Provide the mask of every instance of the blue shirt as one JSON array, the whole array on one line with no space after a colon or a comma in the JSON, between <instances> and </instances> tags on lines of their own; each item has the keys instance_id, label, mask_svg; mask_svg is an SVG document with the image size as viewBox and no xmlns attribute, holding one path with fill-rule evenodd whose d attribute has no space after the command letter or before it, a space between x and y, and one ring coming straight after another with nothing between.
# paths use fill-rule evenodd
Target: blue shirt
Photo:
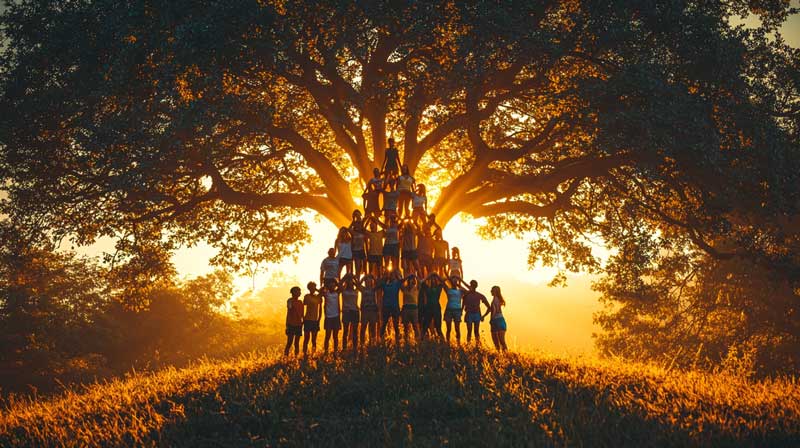
<instances>
[{"instance_id":1,"label":"blue shirt","mask_svg":"<svg viewBox=\"0 0 800 448\"><path fill-rule=\"evenodd\" d=\"M402 285L402 281L398 280L392 280L387 282L382 282L380 286L383 292L383 304L384 308L399 309L399 292Z\"/></svg>"}]
</instances>

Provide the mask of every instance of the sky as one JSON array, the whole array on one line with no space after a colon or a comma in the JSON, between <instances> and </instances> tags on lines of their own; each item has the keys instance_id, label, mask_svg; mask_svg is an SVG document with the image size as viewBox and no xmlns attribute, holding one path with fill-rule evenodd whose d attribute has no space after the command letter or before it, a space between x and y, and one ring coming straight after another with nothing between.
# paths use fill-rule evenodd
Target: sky
<instances>
[{"instance_id":1,"label":"sky","mask_svg":"<svg viewBox=\"0 0 800 448\"><path fill-rule=\"evenodd\" d=\"M592 315L602 308L598 300L599 295L591 290L592 277L587 275L568 275L568 286L551 288L546 285L555 273L552 268L535 267L531 270L527 265L528 250L527 243L531 238L486 241L477 236L475 231L480 222L463 220L458 215L446 227L444 237L451 245L460 247L464 261L465 278L479 281L479 290L486 295L493 284L501 287L508 304L504 313L508 323L508 340L511 347L519 349L538 349L557 354L594 356L592 333L600 330L593 324ZM320 262L335 239L336 229L333 225L308 213L307 217L313 239L301 251L296 259L288 259L278 264L265 266L266 271L252 277L239 276L235 284L239 294L269 286L279 286L302 285L317 277ZM173 259L179 273L186 278L205 274L213 270L208 261L214 254L214 249L204 245L178 250ZM794 15L784 25L781 31L787 42L796 47L800 46L800 15ZM105 240L78 252L94 255L113 248L111 241ZM751 27L757 22L751 18L740 22ZM284 301L286 297L277 296L268 300ZM792 0L793 7L800 4L799 0Z\"/></svg>"}]
</instances>

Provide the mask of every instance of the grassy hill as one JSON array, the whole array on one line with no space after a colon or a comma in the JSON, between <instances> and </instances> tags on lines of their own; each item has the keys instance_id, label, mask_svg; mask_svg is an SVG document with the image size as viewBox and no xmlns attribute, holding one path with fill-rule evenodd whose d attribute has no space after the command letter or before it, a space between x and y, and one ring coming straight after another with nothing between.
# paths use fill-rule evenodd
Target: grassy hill
<instances>
[{"instance_id":1,"label":"grassy hill","mask_svg":"<svg viewBox=\"0 0 800 448\"><path fill-rule=\"evenodd\" d=\"M39 401L6 401L0 415L0 446L122 445L207 446L507 446L609 446L718 445L787 446L800 442L800 387L795 380L754 382L718 375L667 373L634 365L597 364L516 354L500 355L491 352L432 344L399 349L376 347L358 355L313 357L306 360L287 360L273 354L249 354L227 362L201 362L187 369L169 369L153 374L134 375Z\"/></svg>"}]
</instances>

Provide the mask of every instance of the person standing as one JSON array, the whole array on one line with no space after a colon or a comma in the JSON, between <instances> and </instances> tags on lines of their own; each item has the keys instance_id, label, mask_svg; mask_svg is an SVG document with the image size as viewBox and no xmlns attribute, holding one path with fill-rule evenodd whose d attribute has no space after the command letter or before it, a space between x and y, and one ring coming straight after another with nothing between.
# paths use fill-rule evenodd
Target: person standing
<instances>
[{"instance_id":1,"label":"person standing","mask_svg":"<svg viewBox=\"0 0 800 448\"><path fill-rule=\"evenodd\" d=\"M444 337L441 326L442 320L442 313L439 300L443 289L446 286L444 280L435 273L430 273L422 282L420 288L420 298L423 303L422 310L421 336L423 340L429 331L440 340L444 340Z\"/></svg>"},{"instance_id":2,"label":"person standing","mask_svg":"<svg viewBox=\"0 0 800 448\"><path fill-rule=\"evenodd\" d=\"M369 335L370 344L374 344L378 333L379 315L379 309L377 299L376 283L375 278L370 274L366 274L360 281L356 281L356 286L361 294L361 318L360 341L361 347L365 344L367 332Z\"/></svg>"},{"instance_id":3,"label":"person standing","mask_svg":"<svg viewBox=\"0 0 800 448\"><path fill-rule=\"evenodd\" d=\"M365 223L367 223L369 230L366 235L367 237L368 253L367 260L369 265L367 271L375 277L379 277L382 276L382 262L385 232L382 230L378 230L378 223L377 218L371 217L365 218Z\"/></svg>"},{"instance_id":4,"label":"person standing","mask_svg":"<svg viewBox=\"0 0 800 448\"><path fill-rule=\"evenodd\" d=\"M446 268L449 250L449 245L447 241L443 239L441 230L434 231L433 246L433 271L442 276L447 276Z\"/></svg>"},{"instance_id":5,"label":"person standing","mask_svg":"<svg viewBox=\"0 0 800 448\"><path fill-rule=\"evenodd\" d=\"M337 278L341 276L341 272L343 268L345 269L347 274L351 274L353 267L352 237L351 233L347 227L341 227L338 234L334 247L337 248L338 266Z\"/></svg>"},{"instance_id":6,"label":"person standing","mask_svg":"<svg viewBox=\"0 0 800 448\"><path fill-rule=\"evenodd\" d=\"M357 347L358 325L359 323L358 292L355 286L355 280L352 274L348 274L343 277L342 282L341 294L342 298L342 321L343 325L342 342L342 351L346 351L349 339L352 343L352 347L355 351Z\"/></svg>"},{"instance_id":7,"label":"person standing","mask_svg":"<svg viewBox=\"0 0 800 448\"><path fill-rule=\"evenodd\" d=\"M320 329L320 322L322 314L322 298L319 294L316 287L316 283L310 281L307 286L309 293L305 295L303 301L305 308L305 313L303 326L304 333L303 350L304 356L308 351L308 344L310 339L312 346L312 354L316 351L317 336Z\"/></svg>"},{"instance_id":8,"label":"person standing","mask_svg":"<svg viewBox=\"0 0 800 448\"><path fill-rule=\"evenodd\" d=\"M366 230L364 226L364 222L360 219L353 221L349 229L352 237L352 254L354 263L355 277L358 278L367 271L366 268L367 257L366 252Z\"/></svg>"},{"instance_id":9,"label":"person standing","mask_svg":"<svg viewBox=\"0 0 800 448\"><path fill-rule=\"evenodd\" d=\"M506 322L502 313L502 307L505 306L505 301L503 297L499 286L492 286L491 291L493 299L487 311L483 316L484 317L491 312L490 323L492 339L496 350L501 351L507 351L507 347L505 339L507 328Z\"/></svg>"},{"instance_id":10,"label":"person standing","mask_svg":"<svg viewBox=\"0 0 800 448\"><path fill-rule=\"evenodd\" d=\"M403 223L400 235L403 272L406 275L419 273L419 267L417 247L418 241L417 229L411 221Z\"/></svg>"},{"instance_id":11,"label":"person standing","mask_svg":"<svg viewBox=\"0 0 800 448\"><path fill-rule=\"evenodd\" d=\"M384 227L385 237L383 248L384 265L384 269L391 269L399 272L401 268L399 264L399 230L396 217L392 216L389 220L389 226ZM379 225L383 226L383 224L379 222Z\"/></svg>"},{"instance_id":12,"label":"person standing","mask_svg":"<svg viewBox=\"0 0 800 448\"><path fill-rule=\"evenodd\" d=\"M376 217L380 216L380 196L383 190L383 181L379 180L380 183L370 183L362 195L363 202L363 206L365 213L365 217Z\"/></svg>"},{"instance_id":13,"label":"person standing","mask_svg":"<svg viewBox=\"0 0 800 448\"><path fill-rule=\"evenodd\" d=\"M385 340L386 328L390 319L393 321L394 335L395 341L399 342L400 333L399 330L400 322L399 293L402 287L403 282L399 272L395 270L387 272L378 285L378 289L381 294L382 310L382 317L381 338Z\"/></svg>"},{"instance_id":14,"label":"person standing","mask_svg":"<svg viewBox=\"0 0 800 448\"><path fill-rule=\"evenodd\" d=\"M423 230L418 231L418 241L417 248L419 271L421 277L425 278L433 272L433 256L434 252L433 247L433 238Z\"/></svg>"},{"instance_id":15,"label":"person standing","mask_svg":"<svg viewBox=\"0 0 800 448\"><path fill-rule=\"evenodd\" d=\"M327 283L328 280L338 280L339 266L339 262L336 256L336 249L331 247L328 251L328 255L322 262L320 268L320 284L324 287Z\"/></svg>"},{"instance_id":16,"label":"person standing","mask_svg":"<svg viewBox=\"0 0 800 448\"><path fill-rule=\"evenodd\" d=\"M446 306L444 314L444 318L446 325L446 338L449 343L452 327L455 327L456 342L460 344L460 328L462 309L462 300L465 290L460 287L462 282L458 277L450 277L450 285L445 291L447 298Z\"/></svg>"},{"instance_id":17,"label":"person standing","mask_svg":"<svg viewBox=\"0 0 800 448\"><path fill-rule=\"evenodd\" d=\"M326 354L329 348L331 337L333 340L333 350L334 356L338 351L338 334L341 327L340 316L341 311L339 298L340 294L340 290L336 280L328 279L325 284L321 292L324 299L324 311L325 315L324 328L325 332L324 349Z\"/></svg>"},{"instance_id":18,"label":"person standing","mask_svg":"<svg viewBox=\"0 0 800 448\"><path fill-rule=\"evenodd\" d=\"M384 214L384 219L387 220L397 216L397 209L399 197L399 192L396 188L396 181L388 178L384 184L384 188L382 191L382 198L383 202L382 206Z\"/></svg>"},{"instance_id":19,"label":"person standing","mask_svg":"<svg viewBox=\"0 0 800 448\"><path fill-rule=\"evenodd\" d=\"M412 204L413 193L415 188L414 186L415 182L414 178L410 175L408 166L404 165L402 168L402 174L397 179L398 203L398 214L400 218L407 218L411 216L411 212L410 208Z\"/></svg>"},{"instance_id":20,"label":"person standing","mask_svg":"<svg viewBox=\"0 0 800 448\"><path fill-rule=\"evenodd\" d=\"M451 251L452 255L448 262L448 276L456 276L463 279L463 269L460 251L458 247L453 247Z\"/></svg>"},{"instance_id":21,"label":"person standing","mask_svg":"<svg viewBox=\"0 0 800 448\"><path fill-rule=\"evenodd\" d=\"M399 156L399 150L395 146L394 138L388 138L387 141L388 147L385 152L385 158L382 171L386 174L387 178L393 178L397 177L401 163Z\"/></svg>"},{"instance_id":22,"label":"person standing","mask_svg":"<svg viewBox=\"0 0 800 448\"><path fill-rule=\"evenodd\" d=\"M303 315L303 302L299 300L302 291L299 287L295 286L290 289L291 296L287 301L287 306L286 329L287 340L284 352L284 356L288 356L291 346L294 345L294 354L296 357L299 353L299 342L302 335Z\"/></svg>"},{"instance_id":23,"label":"person standing","mask_svg":"<svg viewBox=\"0 0 800 448\"><path fill-rule=\"evenodd\" d=\"M420 226L424 226L427 215L427 198L425 185L421 184L417 184L416 191L412 198L412 219Z\"/></svg>"},{"instance_id":24,"label":"person standing","mask_svg":"<svg viewBox=\"0 0 800 448\"><path fill-rule=\"evenodd\" d=\"M402 315L404 339L407 345L408 344L412 331L414 340L419 339L419 284L416 275L412 274L405 279L402 289L403 295L403 302Z\"/></svg>"},{"instance_id":25,"label":"person standing","mask_svg":"<svg viewBox=\"0 0 800 448\"><path fill-rule=\"evenodd\" d=\"M465 312L465 320L467 328L467 343L469 343L474 332L476 345L480 345L479 325L483 318L480 309L481 302L488 308L491 306L484 295L476 291L478 284L477 280L470 280L469 289L463 296L463 305Z\"/></svg>"}]
</instances>

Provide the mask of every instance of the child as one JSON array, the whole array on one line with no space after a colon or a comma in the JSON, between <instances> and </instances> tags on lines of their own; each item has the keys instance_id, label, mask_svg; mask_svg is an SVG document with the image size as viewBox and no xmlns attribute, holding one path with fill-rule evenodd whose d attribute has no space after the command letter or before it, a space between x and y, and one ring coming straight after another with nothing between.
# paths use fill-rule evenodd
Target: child
<instances>
[{"instance_id":1,"label":"child","mask_svg":"<svg viewBox=\"0 0 800 448\"><path fill-rule=\"evenodd\" d=\"M294 345L294 354L296 357L299 353L299 342L302 335L303 315L303 303L299 300L302 290L296 286L290 289L291 296L287 301L286 333L287 337L287 341L284 352L284 356L288 356L291 346Z\"/></svg>"},{"instance_id":2,"label":"child","mask_svg":"<svg viewBox=\"0 0 800 448\"><path fill-rule=\"evenodd\" d=\"M493 299L484 317L491 312L490 322L492 338L496 350L501 351L507 351L507 347L505 339L505 334L507 330L506 322L502 313L502 307L506 305L499 286L493 286L491 292Z\"/></svg>"},{"instance_id":3,"label":"child","mask_svg":"<svg viewBox=\"0 0 800 448\"><path fill-rule=\"evenodd\" d=\"M480 312L480 306L482 302L488 308L491 306L484 295L476 291L478 284L477 280L471 280L469 286L469 290L464 294L462 302L465 313L465 320L467 328L467 343L469 343L474 330L475 344L480 346L479 325L483 318Z\"/></svg>"},{"instance_id":4,"label":"child","mask_svg":"<svg viewBox=\"0 0 800 448\"><path fill-rule=\"evenodd\" d=\"M360 341L362 347L365 343L366 335L368 331L371 345L375 343L377 334L379 319L379 309L376 294L377 295L375 278L371 275L367 273L361 280L356 282L356 286L361 294L361 310L362 316L361 320Z\"/></svg>"},{"instance_id":5,"label":"child","mask_svg":"<svg viewBox=\"0 0 800 448\"><path fill-rule=\"evenodd\" d=\"M342 349L343 351L347 350L348 340L352 338L352 347L355 351L357 347L357 340L359 319L358 296L358 292L355 288L355 282L352 274L346 274L342 280L341 297L342 295L342 320L343 326Z\"/></svg>"},{"instance_id":6,"label":"child","mask_svg":"<svg viewBox=\"0 0 800 448\"><path fill-rule=\"evenodd\" d=\"M331 338L333 338L333 353L336 354L338 350L338 333L341 327L340 316L340 310L339 295L340 291L337 280L332 279L328 279L325 284L321 292L324 299L324 310L325 316L324 327L325 331L324 350L327 354Z\"/></svg>"},{"instance_id":7,"label":"child","mask_svg":"<svg viewBox=\"0 0 800 448\"><path fill-rule=\"evenodd\" d=\"M320 268L320 284L325 285L329 279L330 280L338 279L339 267L339 261L336 257L336 249L330 248L328 251L328 255L322 262Z\"/></svg>"},{"instance_id":8,"label":"child","mask_svg":"<svg viewBox=\"0 0 800 448\"><path fill-rule=\"evenodd\" d=\"M446 276L447 274L446 269L448 253L449 253L449 245L447 241L443 240L441 230L436 230L434 234L433 247L433 267L435 272L442 276Z\"/></svg>"},{"instance_id":9,"label":"child","mask_svg":"<svg viewBox=\"0 0 800 448\"><path fill-rule=\"evenodd\" d=\"M384 185L384 189L382 190L383 204L383 210L385 219L389 219L392 217L397 215L397 208L399 193L396 188L396 182L391 179L387 179Z\"/></svg>"},{"instance_id":10,"label":"child","mask_svg":"<svg viewBox=\"0 0 800 448\"><path fill-rule=\"evenodd\" d=\"M420 297L423 303L422 306L423 309L421 327L421 334L424 339L428 330L440 339L438 340L444 340L444 336L441 329L442 317L442 313L439 300L443 289L446 285L443 279L434 273L430 273L422 282L420 288Z\"/></svg>"},{"instance_id":11,"label":"child","mask_svg":"<svg viewBox=\"0 0 800 448\"><path fill-rule=\"evenodd\" d=\"M403 295L403 299L402 318L404 330L404 339L407 345L410 334L409 327L413 332L413 336L416 341L419 337L419 286L416 275L412 274L405 279L402 289Z\"/></svg>"},{"instance_id":12,"label":"child","mask_svg":"<svg viewBox=\"0 0 800 448\"><path fill-rule=\"evenodd\" d=\"M405 164L402 168L402 174L398 177L396 182L398 194L398 213L401 218L409 217L410 213L409 208L411 205L415 180L409 173L409 167Z\"/></svg>"},{"instance_id":13,"label":"child","mask_svg":"<svg viewBox=\"0 0 800 448\"><path fill-rule=\"evenodd\" d=\"M382 171L387 175L387 178L393 178L397 177L397 176L401 162L399 157L399 153L398 149L394 145L394 139L390 138L387 140L388 146L385 152L385 158Z\"/></svg>"},{"instance_id":14,"label":"child","mask_svg":"<svg viewBox=\"0 0 800 448\"><path fill-rule=\"evenodd\" d=\"M320 329L320 322L322 314L322 298L317 291L315 282L309 282L307 286L309 293L304 296L303 303L305 306L305 313L303 326L304 334L303 350L304 356L308 351L308 343L310 338L312 344L312 353L316 352L316 346L317 336Z\"/></svg>"},{"instance_id":15,"label":"child","mask_svg":"<svg viewBox=\"0 0 800 448\"><path fill-rule=\"evenodd\" d=\"M381 294L382 311L382 316L381 339L385 339L386 328L390 319L393 321L394 335L396 341L399 341L399 320L400 316L399 301L399 292L402 287L403 282L399 272L396 270L387 272L378 284L378 290Z\"/></svg>"},{"instance_id":16,"label":"child","mask_svg":"<svg viewBox=\"0 0 800 448\"><path fill-rule=\"evenodd\" d=\"M420 225L424 225L427 214L427 204L426 187L422 184L417 184L416 192L412 198L412 219Z\"/></svg>"},{"instance_id":17,"label":"child","mask_svg":"<svg viewBox=\"0 0 800 448\"><path fill-rule=\"evenodd\" d=\"M452 254L451 258L448 260L449 276L456 276L463 279L463 273L462 262L459 249L457 247L453 247L451 252Z\"/></svg>"},{"instance_id":18,"label":"child","mask_svg":"<svg viewBox=\"0 0 800 448\"><path fill-rule=\"evenodd\" d=\"M341 276L342 269L345 268L347 274L352 274L352 268L353 255L352 250L352 236L347 227L341 227L337 236L334 247L337 248L338 262L338 267L337 278Z\"/></svg>"},{"instance_id":19,"label":"child","mask_svg":"<svg viewBox=\"0 0 800 448\"><path fill-rule=\"evenodd\" d=\"M461 315L463 307L462 304L462 298L465 290L460 287L462 281L457 277L450 277L450 287L446 289L447 302L444 314L444 318L446 325L446 338L449 343L450 339L452 326L455 326L456 343L460 343L460 331Z\"/></svg>"},{"instance_id":20,"label":"child","mask_svg":"<svg viewBox=\"0 0 800 448\"><path fill-rule=\"evenodd\" d=\"M369 264L369 271L373 276L378 277L382 274L381 264L384 246L383 242L385 234L384 230L378 230L378 225L379 221L375 218L370 216L365 219L365 223L369 226L369 232L367 232L368 252L368 256L367 260Z\"/></svg>"},{"instance_id":21,"label":"child","mask_svg":"<svg viewBox=\"0 0 800 448\"><path fill-rule=\"evenodd\" d=\"M412 273L416 274L419 272L419 268L417 248L417 232L413 222L407 222L402 226L401 240L403 271L406 274Z\"/></svg>"},{"instance_id":22,"label":"child","mask_svg":"<svg viewBox=\"0 0 800 448\"><path fill-rule=\"evenodd\" d=\"M366 233L363 222L360 218L353 221L349 229L352 237L352 253L355 271L355 276L359 277L366 272L366 262L367 258L366 253Z\"/></svg>"}]
</instances>

